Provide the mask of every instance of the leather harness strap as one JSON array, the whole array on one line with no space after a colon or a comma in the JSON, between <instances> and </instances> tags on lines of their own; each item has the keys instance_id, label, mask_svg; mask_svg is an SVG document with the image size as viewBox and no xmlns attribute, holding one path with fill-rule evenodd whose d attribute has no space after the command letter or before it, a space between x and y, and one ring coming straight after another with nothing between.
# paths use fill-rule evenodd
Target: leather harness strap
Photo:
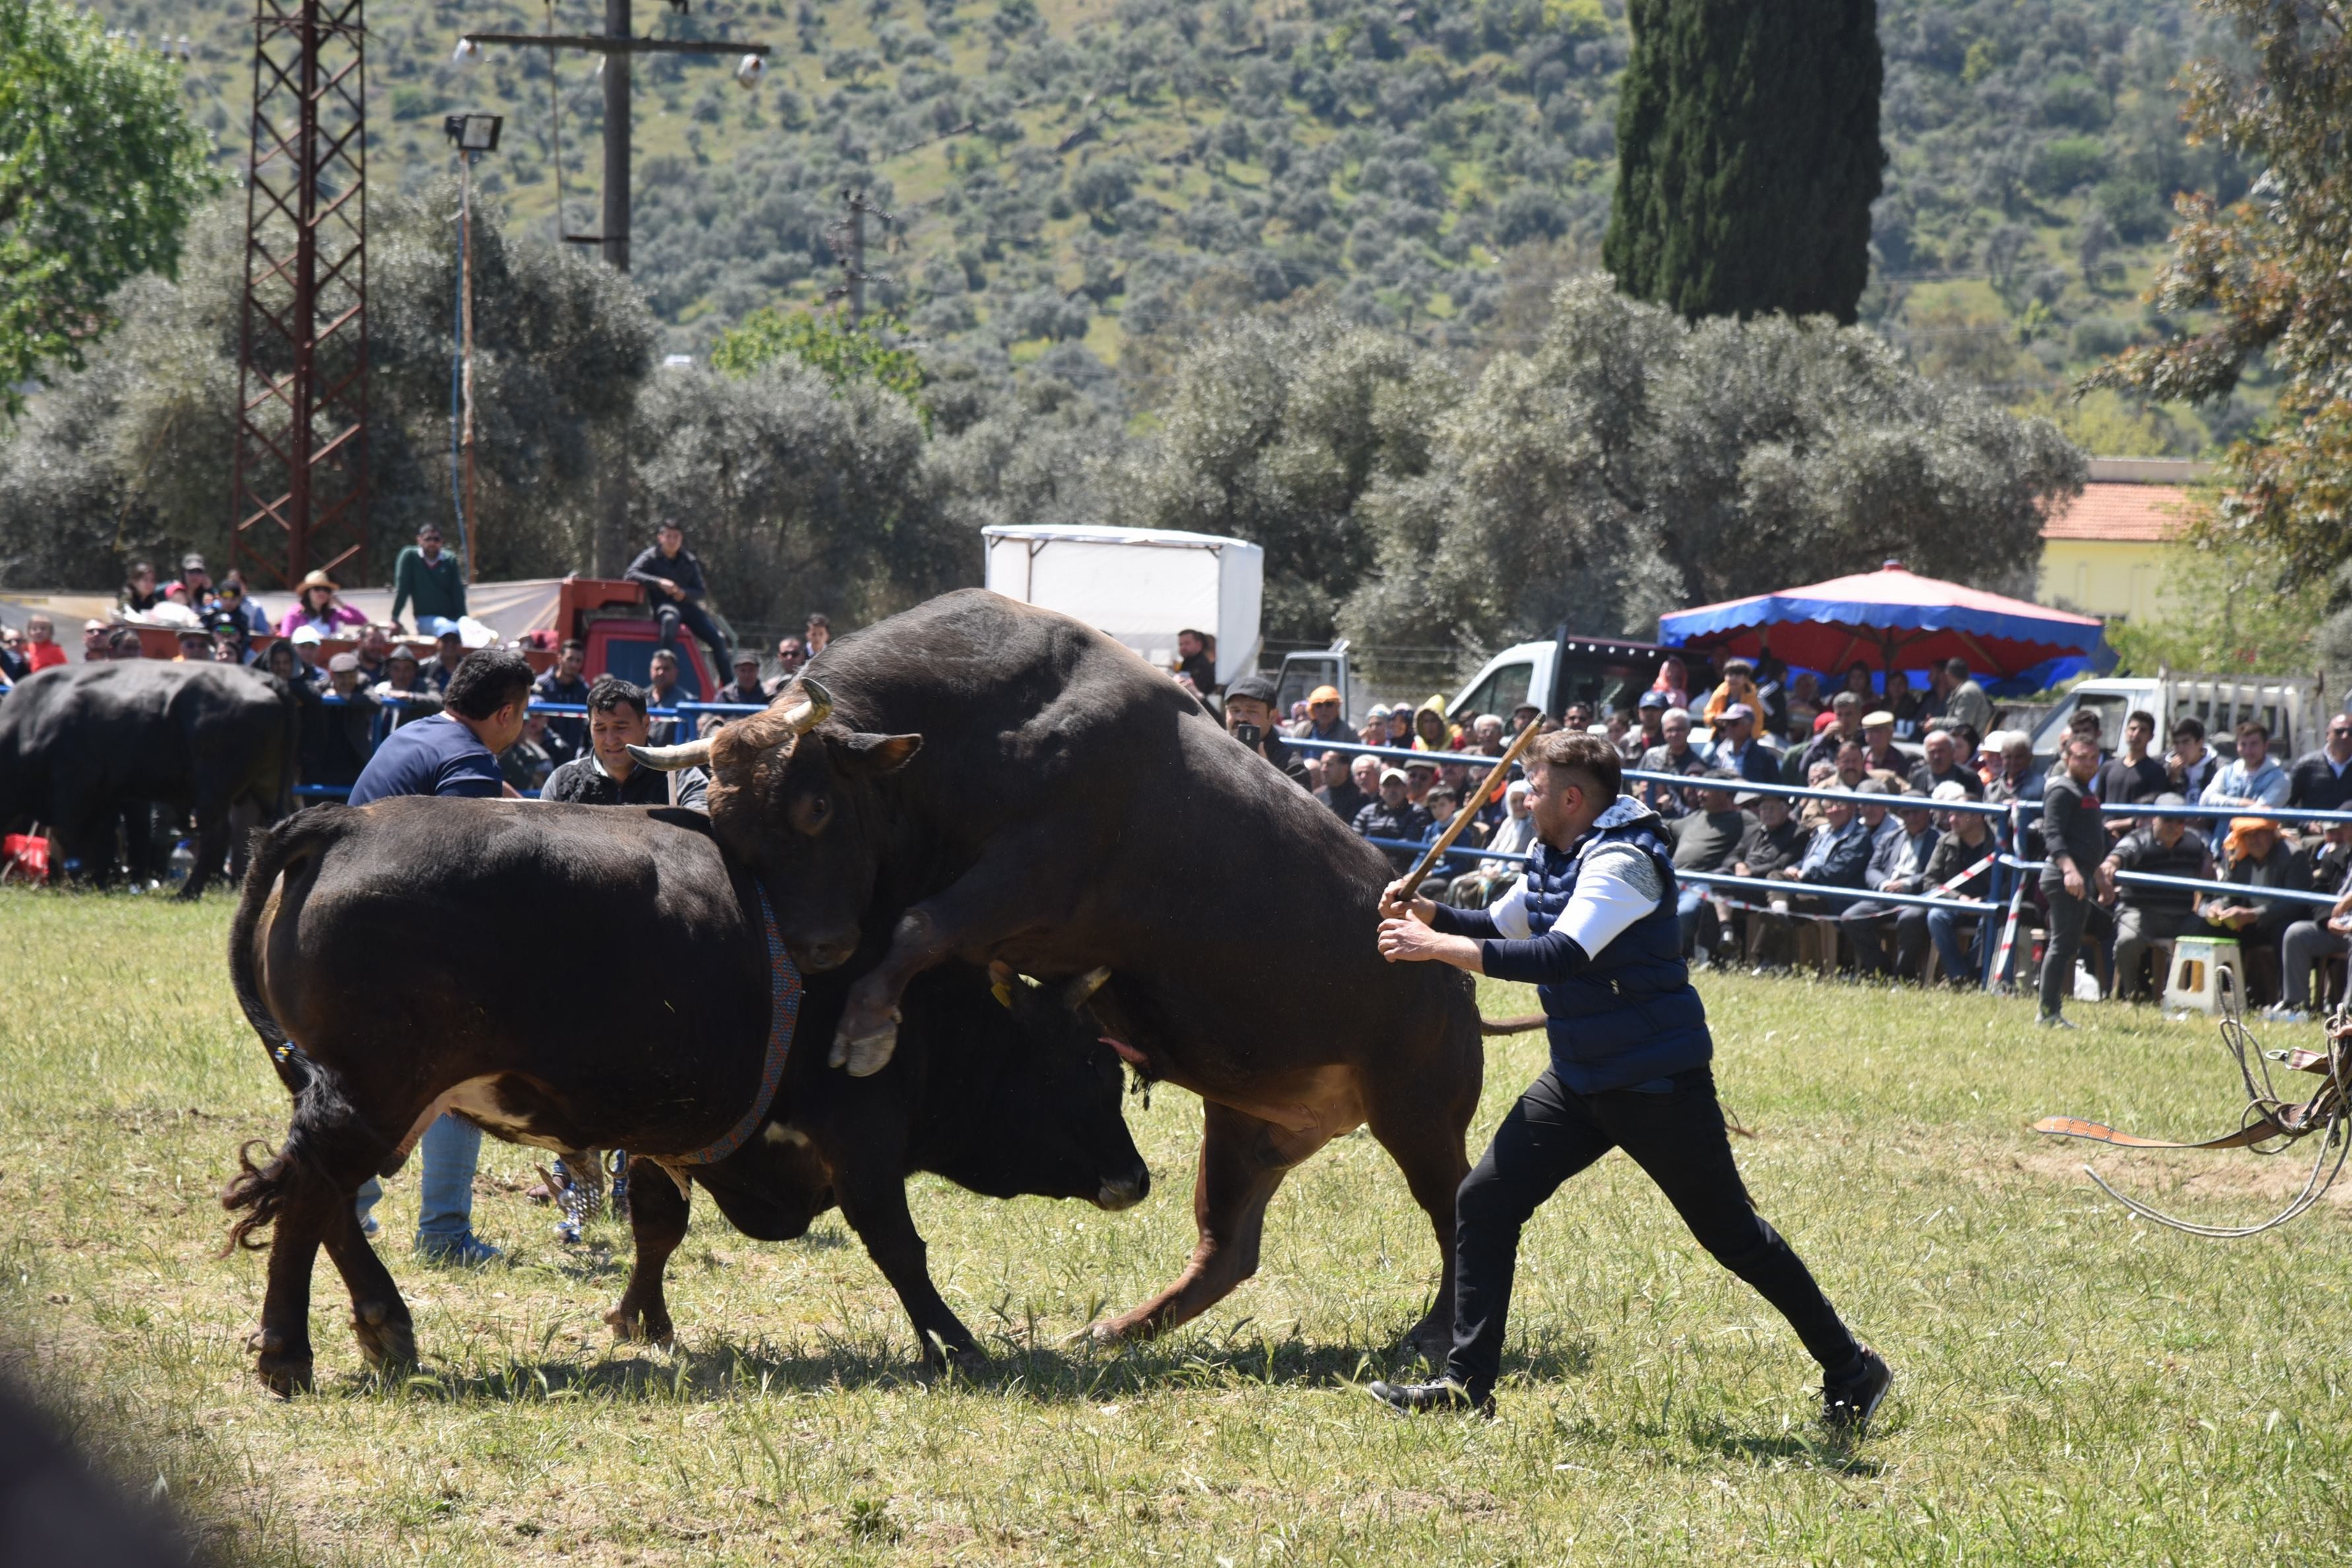
<instances>
[{"instance_id":1,"label":"leather harness strap","mask_svg":"<svg viewBox=\"0 0 2352 1568\"><path fill-rule=\"evenodd\" d=\"M769 960L772 1013L766 1056L759 1088L746 1114L722 1138L693 1152L660 1158L663 1164L706 1165L720 1161L736 1152L763 1122L780 1089L792 1046L802 993L802 978L782 941L764 886L754 879Z\"/></svg>"}]
</instances>

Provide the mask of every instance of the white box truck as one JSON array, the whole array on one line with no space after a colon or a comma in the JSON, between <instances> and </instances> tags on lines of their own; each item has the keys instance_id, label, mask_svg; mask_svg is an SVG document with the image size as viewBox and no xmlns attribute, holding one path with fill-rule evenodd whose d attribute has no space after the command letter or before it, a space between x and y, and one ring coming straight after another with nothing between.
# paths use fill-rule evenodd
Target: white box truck
<instances>
[{"instance_id":1,"label":"white box truck","mask_svg":"<svg viewBox=\"0 0 2352 1568\"><path fill-rule=\"evenodd\" d=\"M985 587L1009 597L1069 615L1109 635L1162 670L1174 667L1178 632L1196 629L1216 638L1216 682L1222 686L1255 669L1259 652L1265 552L1249 542L1196 532L1078 525L1000 525L984 528Z\"/></svg>"}]
</instances>

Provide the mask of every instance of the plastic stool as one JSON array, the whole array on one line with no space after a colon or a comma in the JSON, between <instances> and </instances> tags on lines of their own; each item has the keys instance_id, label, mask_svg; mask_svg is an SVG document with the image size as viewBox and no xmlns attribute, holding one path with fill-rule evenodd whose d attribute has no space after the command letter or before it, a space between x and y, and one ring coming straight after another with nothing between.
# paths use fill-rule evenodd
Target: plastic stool
<instances>
[{"instance_id":1,"label":"plastic stool","mask_svg":"<svg viewBox=\"0 0 2352 1568\"><path fill-rule=\"evenodd\" d=\"M2175 940L2172 961L2162 999L2165 1008L2191 1008L2212 1016L2225 1010L2242 1011L2246 974L2241 944L2237 940L2182 935Z\"/></svg>"}]
</instances>

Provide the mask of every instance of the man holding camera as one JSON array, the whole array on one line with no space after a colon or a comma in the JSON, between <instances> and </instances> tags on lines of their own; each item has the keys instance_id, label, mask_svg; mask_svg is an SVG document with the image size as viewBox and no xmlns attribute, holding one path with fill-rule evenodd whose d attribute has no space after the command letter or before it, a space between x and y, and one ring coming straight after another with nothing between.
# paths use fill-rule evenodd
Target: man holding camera
<instances>
[{"instance_id":1,"label":"man holding camera","mask_svg":"<svg viewBox=\"0 0 2352 1568\"><path fill-rule=\"evenodd\" d=\"M1439 1381L1413 1385L1372 1382L1368 1392L1399 1411L1491 1412L1520 1232L1531 1213L1569 1178L1621 1146L1662 1189L1705 1248L1780 1310L1824 1371L1822 1421L1834 1432L1861 1436L1892 1382L1885 1362L1853 1337L1794 1251L1755 1210L1733 1161L1709 1064L1713 1047L1703 1005L1682 958L1673 855L1655 812L1622 795L1622 760L1606 739L1561 731L1544 736L1528 752L1528 801L1538 837L1524 880L1488 910L1463 910L1409 895L1401 881L1384 890L1378 943L1390 962L1439 961L1474 973L1538 984L1549 1030L1551 1062L1506 1116L1489 1149L1458 1191L1454 1344Z\"/></svg>"},{"instance_id":2,"label":"man holding camera","mask_svg":"<svg viewBox=\"0 0 2352 1568\"><path fill-rule=\"evenodd\" d=\"M1304 752L1287 744L1278 725L1274 705L1278 696L1276 684L1266 676L1254 673L1237 679L1228 687L1223 702L1224 721L1230 734L1248 749L1256 752L1305 792L1313 790Z\"/></svg>"}]
</instances>

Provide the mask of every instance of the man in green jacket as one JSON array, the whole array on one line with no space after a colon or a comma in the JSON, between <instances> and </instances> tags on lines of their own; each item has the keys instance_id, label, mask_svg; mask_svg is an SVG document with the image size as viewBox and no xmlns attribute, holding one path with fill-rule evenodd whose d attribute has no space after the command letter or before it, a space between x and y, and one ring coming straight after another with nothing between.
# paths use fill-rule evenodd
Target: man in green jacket
<instances>
[{"instance_id":1,"label":"man in green jacket","mask_svg":"<svg viewBox=\"0 0 2352 1568\"><path fill-rule=\"evenodd\" d=\"M436 524L426 522L418 531L415 545L403 550L396 559L391 619L395 628L400 627L403 610L413 602L418 631L436 637L446 630L456 630L457 621L467 614L466 586L457 560L443 552L443 537Z\"/></svg>"}]
</instances>

